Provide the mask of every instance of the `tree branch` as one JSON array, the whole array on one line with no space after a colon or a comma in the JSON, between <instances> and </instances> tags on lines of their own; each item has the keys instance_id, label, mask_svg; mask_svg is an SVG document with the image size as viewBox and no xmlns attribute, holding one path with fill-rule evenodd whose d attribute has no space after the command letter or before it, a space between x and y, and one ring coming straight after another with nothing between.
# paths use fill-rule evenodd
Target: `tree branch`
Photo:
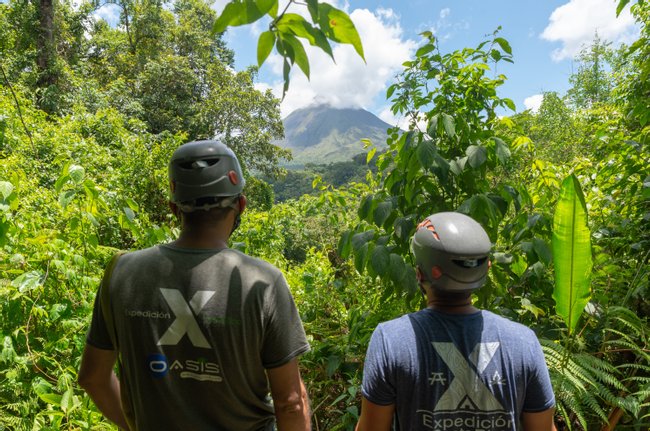
<instances>
[{"instance_id":1,"label":"tree branch","mask_svg":"<svg viewBox=\"0 0 650 431\"><path fill-rule=\"evenodd\" d=\"M16 95L11 84L8 79L3 66L0 63L0 70L2 73L4 81L7 86L10 90L14 99L17 108L18 114L23 126L26 133L30 141L33 150L36 154L36 148L34 143L32 137L31 133L26 124L22 115L21 107Z\"/></svg>"}]
</instances>

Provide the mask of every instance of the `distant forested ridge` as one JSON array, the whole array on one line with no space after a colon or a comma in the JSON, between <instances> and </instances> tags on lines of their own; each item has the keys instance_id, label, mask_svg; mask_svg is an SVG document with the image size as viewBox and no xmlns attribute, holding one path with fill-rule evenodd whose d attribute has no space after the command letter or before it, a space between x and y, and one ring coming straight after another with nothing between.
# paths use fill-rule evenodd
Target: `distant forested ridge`
<instances>
[{"instance_id":1,"label":"distant forested ridge","mask_svg":"<svg viewBox=\"0 0 650 431\"><path fill-rule=\"evenodd\" d=\"M312 185L317 178L324 183L337 188L356 183L366 182L368 173L377 172L376 166L373 161L367 162L367 153L360 153L348 161L334 162L323 164L309 163L301 167L291 167L282 175L278 177L262 177L272 188L276 202L283 202L290 199L297 199L304 195L315 195L320 194L320 190Z\"/></svg>"}]
</instances>

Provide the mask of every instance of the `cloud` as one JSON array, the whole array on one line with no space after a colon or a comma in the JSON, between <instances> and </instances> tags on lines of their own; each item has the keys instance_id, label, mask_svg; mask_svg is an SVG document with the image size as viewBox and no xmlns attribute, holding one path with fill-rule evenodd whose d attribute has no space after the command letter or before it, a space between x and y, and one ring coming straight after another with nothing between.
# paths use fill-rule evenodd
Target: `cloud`
<instances>
[{"instance_id":1,"label":"cloud","mask_svg":"<svg viewBox=\"0 0 650 431\"><path fill-rule=\"evenodd\" d=\"M524 106L528 109L532 111L533 113L537 113L542 103L544 98L543 94L535 94L524 99Z\"/></svg>"},{"instance_id":2,"label":"cloud","mask_svg":"<svg viewBox=\"0 0 650 431\"><path fill-rule=\"evenodd\" d=\"M562 47L554 50L551 55L554 61L574 58L580 51L583 46L587 46L593 41L596 31L601 39L615 43L629 43L635 40L638 34L638 30L628 8L623 11L617 19L615 10L617 2L610 0L570 0L569 2L555 9L549 19L549 23L540 36L543 39L553 42L560 42Z\"/></svg>"},{"instance_id":3,"label":"cloud","mask_svg":"<svg viewBox=\"0 0 650 431\"><path fill-rule=\"evenodd\" d=\"M372 12L366 9L356 9L349 14L355 25L362 41L366 60L365 64L350 45L334 44L333 51L335 62L319 49L304 44L310 63L310 82L302 73L297 66L293 67L289 90L281 106L282 115L286 116L294 110L315 102L328 103L335 107L369 107L377 95L385 91L387 84L402 68L402 63L409 58L417 45L415 41L404 39L398 16L392 10L383 8ZM263 67L269 68L277 78L270 86L279 98L282 94L282 58L274 52Z\"/></svg>"},{"instance_id":4,"label":"cloud","mask_svg":"<svg viewBox=\"0 0 650 431\"><path fill-rule=\"evenodd\" d=\"M105 20L111 27L115 27L119 24L121 9L117 4L110 3L106 3L97 9L92 15L97 18Z\"/></svg>"},{"instance_id":5,"label":"cloud","mask_svg":"<svg viewBox=\"0 0 650 431\"><path fill-rule=\"evenodd\" d=\"M450 8L444 8L440 10L436 23L423 25L421 31L430 30L439 40L443 41L451 39L456 34L460 32L466 32L469 28L469 23L464 18L457 21L450 20L452 12Z\"/></svg>"},{"instance_id":6,"label":"cloud","mask_svg":"<svg viewBox=\"0 0 650 431\"><path fill-rule=\"evenodd\" d=\"M398 126L402 129L408 129L408 119L403 116L398 117L394 115L390 108L391 107L386 107L379 113L378 117L385 122L392 126Z\"/></svg>"}]
</instances>

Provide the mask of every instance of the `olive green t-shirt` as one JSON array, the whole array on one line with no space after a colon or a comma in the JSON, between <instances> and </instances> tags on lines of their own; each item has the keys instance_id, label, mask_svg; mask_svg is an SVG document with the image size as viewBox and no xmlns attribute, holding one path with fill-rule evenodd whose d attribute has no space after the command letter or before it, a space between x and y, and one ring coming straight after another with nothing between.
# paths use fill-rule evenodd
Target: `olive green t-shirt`
<instances>
[{"instance_id":1,"label":"olive green t-shirt","mask_svg":"<svg viewBox=\"0 0 650 431\"><path fill-rule=\"evenodd\" d=\"M120 374L123 408L131 427L141 430L273 430L274 416L265 369L281 366L309 349L303 326L284 277L277 268L268 263L231 249L203 250L178 248L171 245L162 245L120 256L102 285L110 288L102 301L101 287L97 296L87 342L97 348L119 350Z\"/></svg>"}]
</instances>

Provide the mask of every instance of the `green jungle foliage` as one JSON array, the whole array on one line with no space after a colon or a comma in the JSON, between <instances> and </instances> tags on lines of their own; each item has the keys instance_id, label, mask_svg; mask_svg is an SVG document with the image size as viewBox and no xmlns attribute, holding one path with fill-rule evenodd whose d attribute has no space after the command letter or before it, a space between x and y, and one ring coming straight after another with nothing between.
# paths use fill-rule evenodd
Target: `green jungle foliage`
<instances>
[{"instance_id":1,"label":"green jungle foliage","mask_svg":"<svg viewBox=\"0 0 650 431\"><path fill-rule=\"evenodd\" d=\"M650 289L650 78L650 3L640 0L631 7L642 31L638 42L615 52L598 40L584 52L568 95L546 94L540 111L501 117L496 113L515 104L497 94L506 77L493 72L498 62L514 60L509 43L496 33L477 46L443 54L434 36L425 32L422 45L387 92L395 113L409 114L410 130L392 129L383 155L371 149L365 159L377 165L359 181L335 187L322 168L311 168L318 176L309 180L316 192L274 205L271 186L250 175L247 193L253 200L231 245L281 267L291 286L313 349L300 360L312 404L314 428L318 430L352 430L359 414L361 369L370 334L378 323L420 308L408 241L420 219L439 210L457 210L473 216L485 226L494 245L489 283L476 294L476 304L532 327L541 339L558 401L556 422L559 429L586 430L602 429L641 430L650 428ZM232 72L233 54L218 36L209 36L216 18L206 3L196 0L177 0L170 9L155 1L120 1L122 25L117 29L90 18L94 4L83 4L76 9L63 0L53 10L39 10L39 3L13 0L0 4L0 321L0 430L113 429L75 382L95 293L105 264L116 250L141 248L173 239L179 228L167 209L166 162L175 147L219 129L250 171L274 174L284 153L269 143L282 133L277 99L253 89L254 71ZM574 201L584 204L593 267L586 285L587 305L570 327L554 301L565 293L555 277L556 270L580 262L554 261L555 208L570 182ZM50 37L41 37L44 16L54 23Z\"/></svg>"},{"instance_id":2,"label":"green jungle foliage","mask_svg":"<svg viewBox=\"0 0 650 431\"><path fill-rule=\"evenodd\" d=\"M293 199L298 199L305 194L318 195L321 191L314 186L314 181L321 181L336 188L352 183L365 182L369 171L374 174L377 170L373 159L367 163L368 153L361 153L348 162L334 162L327 164L307 164L301 169L288 168L286 172L277 177L265 176L261 178L272 187L275 199L278 203Z\"/></svg>"}]
</instances>

